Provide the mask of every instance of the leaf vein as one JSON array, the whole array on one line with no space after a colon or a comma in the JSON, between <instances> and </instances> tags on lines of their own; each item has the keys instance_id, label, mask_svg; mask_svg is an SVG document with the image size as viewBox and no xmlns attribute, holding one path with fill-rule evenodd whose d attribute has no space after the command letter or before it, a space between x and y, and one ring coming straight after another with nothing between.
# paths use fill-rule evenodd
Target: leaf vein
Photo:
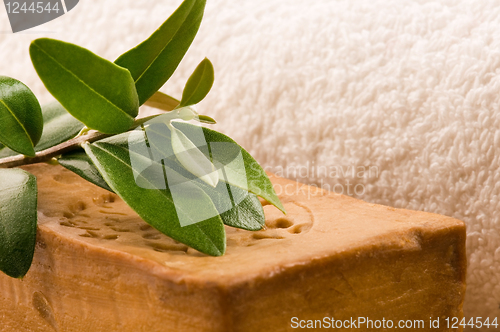
<instances>
[{"instance_id":1,"label":"leaf vein","mask_svg":"<svg viewBox=\"0 0 500 332\"><path fill-rule=\"evenodd\" d=\"M16 116L14 113L2 99L0 99L0 103L3 104L10 113L21 127L26 135L30 141L33 146L34 144L32 140L31 137L27 131L25 127Z\"/></svg>"}]
</instances>

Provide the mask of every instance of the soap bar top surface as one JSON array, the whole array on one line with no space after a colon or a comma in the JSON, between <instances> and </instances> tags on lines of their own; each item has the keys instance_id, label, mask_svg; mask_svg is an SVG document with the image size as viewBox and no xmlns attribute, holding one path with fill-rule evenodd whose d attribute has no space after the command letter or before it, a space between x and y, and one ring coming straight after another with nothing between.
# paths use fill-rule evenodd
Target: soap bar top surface
<instances>
[{"instance_id":1,"label":"soap bar top surface","mask_svg":"<svg viewBox=\"0 0 500 332\"><path fill-rule=\"evenodd\" d=\"M464 223L452 218L435 214L398 209L364 202L350 197L321 190L288 180L271 176L272 181L287 211L287 216L271 205L264 203L266 218L266 230L253 232L227 227L227 250L225 255L220 257L207 256L169 238L149 226L116 195L91 184L59 166L45 165L23 167L37 176L39 189L39 230L64 238L60 245L70 244L87 247L95 251L102 251L104 257L135 264L139 268L143 268L170 279L204 283L208 282L226 286L273 275L282 269L324 259L338 259L354 253L375 254L380 251L403 250L419 250L423 240L464 232ZM455 271L464 276L466 271ZM455 248L461 251L465 248Z\"/></svg>"}]
</instances>

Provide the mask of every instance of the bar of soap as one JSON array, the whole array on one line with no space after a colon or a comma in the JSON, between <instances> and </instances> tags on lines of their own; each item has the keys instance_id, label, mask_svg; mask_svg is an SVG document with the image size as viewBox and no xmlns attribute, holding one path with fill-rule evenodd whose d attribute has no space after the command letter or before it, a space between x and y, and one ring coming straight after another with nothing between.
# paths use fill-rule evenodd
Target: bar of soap
<instances>
[{"instance_id":1,"label":"bar of soap","mask_svg":"<svg viewBox=\"0 0 500 332\"><path fill-rule=\"evenodd\" d=\"M462 317L466 270L465 227L462 221L440 215L390 208L323 191L277 177L271 177L289 214L284 215L273 206L264 204L267 229L256 232L227 228L227 253L221 257L207 256L169 238L147 225L118 197L87 182L58 166L39 165L24 167L39 178L39 223L34 263L24 279L18 280L0 274L0 322L2 331L76 331L221 332L292 331L297 327L326 326L343 321L365 317L367 324L391 320L395 326L400 321L423 321L427 331L431 320L440 319L440 327L431 331L449 331L444 321L445 317ZM370 326L362 325L360 330L371 330Z\"/></svg>"}]
</instances>

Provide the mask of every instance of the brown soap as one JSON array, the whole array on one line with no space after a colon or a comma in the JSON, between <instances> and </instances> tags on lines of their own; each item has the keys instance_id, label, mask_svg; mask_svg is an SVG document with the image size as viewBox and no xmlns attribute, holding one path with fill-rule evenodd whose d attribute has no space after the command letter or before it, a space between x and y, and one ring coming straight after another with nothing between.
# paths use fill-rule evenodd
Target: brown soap
<instances>
[{"instance_id":1,"label":"brown soap","mask_svg":"<svg viewBox=\"0 0 500 332\"><path fill-rule=\"evenodd\" d=\"M256 232L227 228L227 253L221 257L207 256L169 238L147 225L118 197L85 181L58 166L42 165L24 167L38 177L39 193L39 221L36 250L32 267L23 280L17 280L0 273L0 331L72 332L73 331L228 332L294 331L300 326L320 331L337 326L336 330L386 331L382 324L424 324L422 331L452 331L446 325L446 317L461 317L465 288L466 257L464 223L452 218L435 214L390 208L331 193L276 177L271 178L288 212L286 216L270 205L264 205L267 229ZM429 324L439 319L439 328L431 328Z\"/></svg>"}]
</instances>

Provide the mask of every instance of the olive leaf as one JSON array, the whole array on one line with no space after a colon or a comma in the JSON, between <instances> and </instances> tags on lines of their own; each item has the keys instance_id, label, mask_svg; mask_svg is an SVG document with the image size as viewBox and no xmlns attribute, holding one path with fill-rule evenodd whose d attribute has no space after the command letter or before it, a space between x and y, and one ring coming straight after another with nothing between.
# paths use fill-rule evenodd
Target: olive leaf
<instances>
[{"instance_id":1,"label":"olive leaf","mask_svg":"<svg viewBox=\"0 0 500 332\"><path fill-rule=\"evenodd\" d=\"M183 107L197 104L204 99L211 89L214 81L214 69L212 63L206 57L197 67L193 73L188 80L183 91L183 95L179 107Z\"/></svg>"},{"instance_id":2,"label":"olive leaf","mask_svg":"<svg viewBox=\"0 0 500 332\"><path fill-rule=\"evenodd\" d=\"M9 77L0 76L0 140L4 145L17 152L26 155L31 156L35 155L34 147L40 139L43 129L43 122L41 110L39 103L37 99L28 87L19 81Z\"/></svg>"},{"instance_id":3,"label":"olive leaf","mask_svg":"<svg viewBox=\"0 0 500 332\"><path fill-rule=\"evenodd\" d=\"M37 185L35 176L21 169L0 169L0 270L12 277L17 278L23 277L29 269L32 262L36 240L37 216Z\"/></svg>"},{"instance_id":4,"label":"olive leaf","mask_svg":"<svg viewBox=\"0 0 500 332\"><path fill-rule=\"evenodd\" d=\"M113 192L101 175L95 166L87 155L83 150L78 150L62 155L58 160L59 164L69 170L75 173L84 179L100 187L109 191Z\"/></svg>"},{"instance_id":5,"label":"olive leaf","mask_svg":"<svg viewBox=\"0 0 500 332\"><path fill-rule=\"evenodd\" d=\"M136 85L140 105L144 104L153 95L165 84L172 75L184 56L195 37L200 26L204 11L206 0L185 0L179 7L163 24L160 28L156 31L146 40L134 48L119 57L115 62L118 65L127 68L131 73Z\"/></svg>"},{"instance_id":6,"label":"olive leaf","mask_svg":"<svg viewBox=\"0 0 500 332\"><path fill-rule=\"evenodd\" d=\"M257 196L251 193L246 192L246 197L241 202L237 204L231 209L222 213L221 217L226 225L251 231L261 230L265 224L265 217L262 205ZM236 191L232 187L231 192L233 193Z\"/></svg>"},{"instance_id":7,"label":"olive leaf","mask_svg":"<svg viewBox=\"0 0 500 332\"><path fill-rule=\"evenodd\" d=\"M198 115L198 121L203 123L212 124L216 124L217 122L212 118L208 116L204 115Z\"/></svg>"},{"instance_id":8,"label":"olive leaf","mask_svg":"<svg viewBox=\"0 0 500 332\"><path fill-rule=\"evenodd\" d=\"M90 144L85 144L84 149L107 183L143 220L161 232L204 253L215 256L219 256L225 253L225 231L219 214L209 197L200 189L186 181L182 181L183 177L165 165L154 163L147 157L131 151L125 146L116 143L125 136L131 145L131 140L144 139L142 135L138 138L130 137L141 133L139 130L119 135ZM148 165L155 173L157 182L142 176L142 170L137 168L137 162L141 165ZM167 186L165 182L165 172L176 175L178 182L174 193L171 186ZM131 159L131 154L136 163L132 166ZM207 214L210 218L204 218Z\"/></svg>"},{"instance_id":9,"label":"olive leaf","mask_svg":"<svg viewBox=\"0 0 500 332\"><path fill-rule=\"evenodd\" d=\"M59 102L55 101L42 106L43 124L44 122L43 132L39 142L35 147L35 153L57 145L66 141L76 136L84 126L82 123L69 114ZM18 153L6 147L0 146L0 158L2 158L17 155Z\"/></svg>"},{"instance_id":10,"label":"olive leaf","mask_svg":"<svg viewBox=\"0 0 500 332\"><path fill-rule=\"evenodd\" d=\"M30 47L30 54L32 62L39 76L48 90L62 105L69 113L82 122L88 127L109 134L121 133L129 129L138 113L138 98L133 79L129 71L98 56L88 50L73 44L46 38L34 40Z\"/></svg>"}]
</instances>

